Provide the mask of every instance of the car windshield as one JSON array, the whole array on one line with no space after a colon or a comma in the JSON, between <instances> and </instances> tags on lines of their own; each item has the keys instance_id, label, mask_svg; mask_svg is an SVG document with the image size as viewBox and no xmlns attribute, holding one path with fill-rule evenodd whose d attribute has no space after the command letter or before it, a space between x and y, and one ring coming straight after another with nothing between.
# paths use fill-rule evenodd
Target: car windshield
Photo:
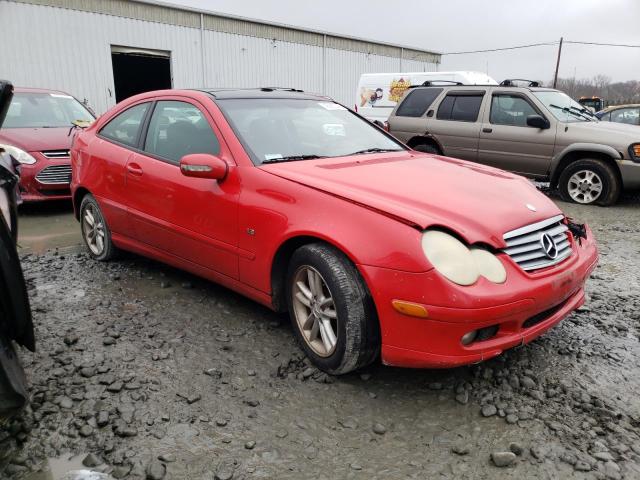
<instances>
[{"instance_id":1,"label":"car windshield","mask_svg":"<svg viewBox=\"0 0 640 480\"><path fill-rule=\"evenodd\" d=\"M554 117L563 122L574 122L599 121L591 111L572 99L564 93L556 91L540 91L533 94L550 110Z\"/></svg>"},{"instance_id":2,"label":"car windshield","mask_svg":"<svg viewBox=\"0 0 640 480\"><path fill-rule=\"evenodd\" d=\"M357 116L341 105L327 100L303 99L222 99L217 102L256 165L271 163L386 151L401 151L405 149L401 144L393 140L367 121Z\"/></svg>"},{"instance_id":3,"label":"car windshield","mask_svg":"<svg viewBox=\"0 0 640 480\"><path fill-rule=\"evenodd\" d=\"M15 93L7 113L3 128L45 128L70 127L74 121L85 122L91 122L95 119L90 112L79 102L71 96L57 93L45 93L24 92Z\"/></svg>"}]
</instances>

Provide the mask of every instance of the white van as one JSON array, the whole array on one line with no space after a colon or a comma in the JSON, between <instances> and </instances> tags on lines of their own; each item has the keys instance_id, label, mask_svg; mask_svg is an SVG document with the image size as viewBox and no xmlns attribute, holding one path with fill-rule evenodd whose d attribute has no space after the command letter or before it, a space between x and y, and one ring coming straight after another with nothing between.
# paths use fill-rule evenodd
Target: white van
<instances>
[{"instance_id":1,"label":"white van","mask_svg":"<svg viewBox=\"0 0 640 480\"><path fill-rule=\"evenodd\" d=\"M356 95L355 110L370 121L376 121L385 122L406 89L412 85L420 85L426 81L442 80L452 82L459 82L466 85L495 85L499 84L492 78L482 72L464 71L456 71L452 72L418 72L361 74Z\"/></svg>"}]
</instances>

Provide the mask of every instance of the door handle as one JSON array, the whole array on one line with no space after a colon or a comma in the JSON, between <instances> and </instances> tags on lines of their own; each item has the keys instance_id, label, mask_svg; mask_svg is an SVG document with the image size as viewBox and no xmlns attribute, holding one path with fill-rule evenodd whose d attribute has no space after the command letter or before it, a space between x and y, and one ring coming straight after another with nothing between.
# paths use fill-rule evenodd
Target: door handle
<instances>
[{"instance_id":1,"label":"door handle","mask_svg":"<svg viewBox=\"0 0 640 480\"><path fill-rule=\"evenodd\" d=\"M135 163L130 163L132 164L128 164L126 168L129 173L133 175L140 176L144 173L142 169L139 165Z\"/></svg>"},{"instance_id":2,"label":"door handle","mask_svg":"<svg viewBox=\"0 0 640 480\"><path fill-rule=\"evenodd\" d=\"M485 133L490 133L492 132L492 128L488 128L486 127L482 129L482 132Z\"/></svg>"}]
</instances>

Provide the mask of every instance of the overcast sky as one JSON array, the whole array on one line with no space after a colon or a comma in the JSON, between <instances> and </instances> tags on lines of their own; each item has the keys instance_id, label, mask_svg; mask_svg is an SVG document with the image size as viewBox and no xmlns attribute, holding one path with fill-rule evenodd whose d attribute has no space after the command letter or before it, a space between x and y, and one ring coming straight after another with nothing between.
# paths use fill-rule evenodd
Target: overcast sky
<instances>
[{"instance_id":1,"label":"overcast sky","mask_svg":"<svg viewBox=\"0 0 640 480\"><path fill-rule=\"evenodd\" d=\"M442 52L465 51L555 41L562 36L567 40L613 43L640 44L640 0L481 0L366 0L169 0L169 3L180 4L201 9L309 28ZM499 81L505 78L527 78L548 81L552 79L555 66L557 46L543 46L513 51L449 56L444 56L439 70L476 70L486 72ZM601 74L611 77L613 81L640 80L640 48L603 47L564 44L559 76L583 78Z\"/></svg>"}]
</instances>

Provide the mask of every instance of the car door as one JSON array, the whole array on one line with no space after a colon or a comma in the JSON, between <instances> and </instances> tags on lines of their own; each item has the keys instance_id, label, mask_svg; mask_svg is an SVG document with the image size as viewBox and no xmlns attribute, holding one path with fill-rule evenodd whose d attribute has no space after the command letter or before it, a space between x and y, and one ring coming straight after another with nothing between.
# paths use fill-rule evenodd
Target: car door
<instances>
[{"instance_id":1,"label":"car door","mask_svg":"<svg viewBox=\"0 0 640 480\"><path fill-rule=\"evenodd\" d=\"M525 174L531 176L544 176L548 172L554 149L556 136L555 121L550 123L551 127L545 129L527 126L527 116L532 115L539 115L547 118L537 106L523 93L504 91L494 91L491 95L491 101L490 106L485 113L480 136L478 162L511 171Z\"/></svg>"},{"instance_id":2,"label":"car door","mask_svg":"<svg viewBox=\"0 0 640 480\"><path fill-rule=\"evenodd\" d=\"M444 155L457 158L473 161L477 160L479 138L481 125L480 119L486 90L449 90L436 107L434 116L434 109L429 109L426 115L428 119L428 133L436 139L442 147Z\"/></svg>"},{"instance_id":3,"label":"car door","mask_svg":"<svg viewBox=\"0 0 640 480\"><path fill-rule=\"evenodd\" d=\"M428 118L426 117L427 111L431 105L442 92L444 88L429 87L411 89L405 93L401 102L389 118L389 131L397 138L406 143L414 137L424 135L428 128Z\"/></svg>"},{"instance_id":4,"label":"car door","mask_svg":"<svg viewBox=\"0 0 640 480\"><path fill-rule=\"evenodd\" d=\"M141 150L133 155L127 164L128 209L136 240L171 255L233 278L238 278L237 235L237 203L239 191L238 175L231 155L211 117L202 105L185 97L164 97L156 102L149 118L145 136L140 143ZM185 154L204 153L218 156L226 162L229 168L226 178L221 181L183 176L179 166L180 160Z\"/></svg>"},{"instance_id":5,"label":"car door","mask_svg":"<svg viewBox=\"0 0 640 480\"><path fill-rule=\"evenodd\" d=\"M131 233L131 227L127 213L126 164L132 155L140 140L144 120L153 103L147 100L129 107L115 116L99 131L90 148L85 150L91 152L91 158L89 162L82 162L90 170L83 172L82 176L91 187L92 192L96 197L112 232L129 237ZM82 151L80 155L86 154Z\"/></svg>"}]
</instances>

